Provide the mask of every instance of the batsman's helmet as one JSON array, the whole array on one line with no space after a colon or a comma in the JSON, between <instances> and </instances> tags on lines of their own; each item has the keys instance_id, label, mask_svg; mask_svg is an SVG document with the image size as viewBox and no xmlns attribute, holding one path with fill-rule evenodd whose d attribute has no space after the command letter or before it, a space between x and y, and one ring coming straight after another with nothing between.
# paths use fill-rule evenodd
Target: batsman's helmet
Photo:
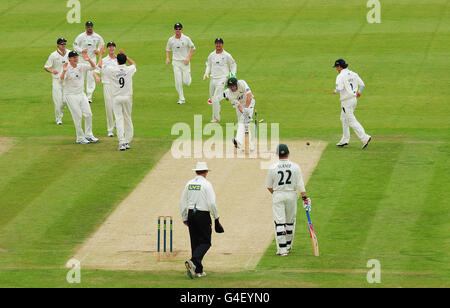
<instances>
[{"instance_id":1,"label":"batsman's helmet","mask_svg":"<svg viewBox=\"0 0 450 308\"><path fill-rule=\"evenodd\" d=\"M233 86L237 86L237 84L238 80L236 78L232 77L228 79L227 82L227 88L229 88Z\"/></svg>"},{"instance_id":2,"label":"batsman's helmet","mask_svg":"<svg viewBox=\"0 0 450 308\"><path fill-rule=\"evenodd\" d=\"M277 153L280 157L285 156L288 154L289 154L289 149L287 145L285 144L279 144L278 148L277 146L277 151L276 151Z\"/></svg>"}]
</instances>

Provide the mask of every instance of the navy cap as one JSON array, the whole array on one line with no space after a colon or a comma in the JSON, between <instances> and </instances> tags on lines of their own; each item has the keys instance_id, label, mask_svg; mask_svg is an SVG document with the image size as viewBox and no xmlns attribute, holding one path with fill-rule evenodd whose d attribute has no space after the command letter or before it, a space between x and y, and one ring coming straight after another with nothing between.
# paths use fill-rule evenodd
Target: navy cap
<instances>
[{"instance_id":1,"label":"navy cap","mask_svg":"<svg viewBox=\"0 0 450 308\"><path fill-rule=\"evenodd\" d=\"M174 25L174 29L182 29L183 27L181 23L177 23Z\"/></svg>"},{"instance_id":2,"label":"navy cap","mask_svg":"<svg viewBox=\"0 0 450 308\"><path fill-rule=\"evenodd\" d=\"M94 26L93 22L91 21L87 21L85 25L86 27L93 28Z\"/></svg>"},{"instance_id":3,"label":"navy cap","mask_svg":"<svg viewBox=\"0 0 450 308\"><path fill-rule=\"evenodd\" d=\"M57 44L60 44L65 43L68 41L64 38L58 38L57 40Z\"/></svg>"},{"instance_id":4,"label":"navy cap","mask_svg":"<svg viewBox=\"0 0 450 308\"><path fill-rule=\"evenodd\" d=\"M289 150L287 145L285 144L279 144L279 146L277 148L277 154L280 156L287 156L285 155L289 154Z\"/></svg>"},{"instance_id":5,"label":"navy cap","mask_svg":"<svg viewBox=\"0 0 450 308\"><path fill-rule=\"evenodd\" d=\"M341 59L337 59L339 60L336 60L334 66L333 66L334 68L338 66L342 67L344 68L348 66L345 61L346 60Z\"/></svg>"},{"instance_id":6,"label":"navy cap","mask_svg":"<svg viewBox=\"0 0 450 308\"><path fill-rule=\"evenodd\" d=\"M68 55L69 58L78 56L78 53L75 51L70 51Z\"/></svg>"},{"instance_id":7,"label":"navy cap","mask_svg":"<svg viewBox=\"0 0 450 308\"><path fill-rule=\"evenodd\" d=\"M111 42L108 42L106 46L107 48L111 46L117 47L116 46L116 45L113 41L109 41Z\"/></svg>"},{"instance_id":8,"label":"navy cap","mask_svg":"<svg viewBox=\"0 0 450 308\"><path fill-rule=\"evenodd\" d=\"M223 44L224 43L222 38L218 37L220 38L216 38L215 41L215 43L222 43Z\"/></svg>"}]
</instances>

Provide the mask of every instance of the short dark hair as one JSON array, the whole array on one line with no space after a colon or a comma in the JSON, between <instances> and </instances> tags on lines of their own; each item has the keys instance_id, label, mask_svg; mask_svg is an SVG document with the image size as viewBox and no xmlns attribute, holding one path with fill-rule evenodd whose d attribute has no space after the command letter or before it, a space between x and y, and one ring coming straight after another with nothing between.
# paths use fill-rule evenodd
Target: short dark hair
<instances>
[{"instance_id":1,"label":"short dark hair","mask_svg":"<svg viewBox=\"0 0 450 308\"><path fill-rule=\"evenodd\" d=\"M119 65L125 64L127 60L127 56L124 54L120 54L120 52L117 56L117 60Z\"/></svg>"},{"instance_id":2,"label":"short dark hair","mask_svg":"<svg viewBox=\"0 0 450 308\"><path fill-rule=\"evenodd\" d=\"M201 175L206 173L209 171L207 170L197 170L199 171L195 171L197 175Z\"/></svg>"}]
</instances>

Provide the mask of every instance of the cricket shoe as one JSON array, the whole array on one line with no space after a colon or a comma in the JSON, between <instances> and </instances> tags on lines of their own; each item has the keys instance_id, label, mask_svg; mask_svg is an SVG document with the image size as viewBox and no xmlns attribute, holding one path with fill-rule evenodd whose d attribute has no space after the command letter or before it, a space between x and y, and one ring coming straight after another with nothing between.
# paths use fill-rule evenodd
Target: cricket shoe
<instances>
[{"instance_id":1,"label":"cricket shoe","mask_svg":"<svg viewBox=\"0 0 450 308\"><path fill-rule=\"evenodd\" d=\"M340 142L335 145L339 147L344 147L348 145L348 143L342 143Z\"/></svg>"},{"instance_id":2,"label":"cricket shoe","mask_svg":"<svg viewBox=\"0 0 450 308\"><path fill-rule=\"evenodd\" d=\"M85 138L91 143L95 143L99 142L99 139L93 136L91 137Z\"/></svg>"},{"instance_id":3,"label":"cricket shoe","mask_svg":"<svg viewBox=\"0 0 450 308\"><path fill-rule=\"evenodd\" d=\"M180 100L176 103L179 104L185 104L186 103L185 100Z\"/></svg>"},{"instance_id":4,"label":"cricket shoe","mask_svg":"<svg viewBox=\"0 0 450 308\"><path fill-rule=\"evenodd\" d=\"M200 273L196 273L196 275L194 275L198 278L205 277L208 275L204 272Z\"/></svg>"},{"instance_id":5,"label":"cricket shoe","mask_svg":"<svg viewBox=\"0 0 450 308\"><path fill-rule=\"evenodd\" d=\"M366 148L371 140L371 136L369 136L369 139L363 144L362 149L363 150Z\"/></svg>"},{"instance_id":6,"label":"cricket shoe","mask_svg":"<svg viewBox=\"0 0 450 308\"><path fill-rule=\"evenodd\" d=\"M88 144L91 142L89 140L85 138L85 139L80 140L82 141L76 141L77 144Z\"/></svg>"},{"instance_id":7,"label":"cricket shoe","mask_svg":"<svg viewBox=\"0 0 450 308\"><path fill-rule=\"evenodd\" d=\"M185 260L185 266L187 270L187 274L192 280L196 276L195 269L196 267L191 260L187 260L186 262Z\"/></svg>"},{"instance_id":8,"label":"cricket shoe","mask_svg":"<svg viewBox=\"0 0 450 308\"><path fill-rule=\"evenodd\" d=\"M88 103L91 104L92 104L92 100L89 100Z\"/></svg>"},{"instance_id":9,"label":"cricket shoe","mask_svg":"<svg viewBox=\"0 0 450 308\"><path fill-rule=\"evenodd\" d=\"M112 133L108 133L108 137L114 137L114 134Z\"/></svg>"},{"instance_id":10,"label":"cricket shoe","mask_svg":"<svg viewBox=\"0 0 450 308\"><path fill-rule=\"evenodd\" d=\"M131 148L129 143L126 143L125 146L127 150Z\"/></svg>"},{"instance_id":11,"label":"cricket shoe","mask_svg":"<svg viewBox=\"0 0 450 308\"><path fill-rule=\"evenodd\" d=\"M208 99L207 103L211 105L212 104L212 100L210 99Z\"/></svg>"},{"instance_id":12,"label":"cricket shoe","mask_svg":"<svg viewBox=\"0 0 450 308\"><path fill-rule=\"evenodd\" d=\"M209 122L214 123L219 123L219 121L215 118L214 118Z\"/></svg>"},{"instance_id":13,"label":"cricket shoe","mask_svg":"<svg viewBox=\"0 0 450 308\"><path fill-rule=\"evenodd\" d=\"M61 120L57 120L59 121L56 121L57 126L58 125L62 125L62 121Z\"/></svg>"},{"instance_id":14,"label":"cricket shoe","mask_svg":"<svg viewBox=\"0 0 450 308\"><path fill-rule=\"evenodd\" d=\"M126 149L126 148L125 144L121 144L118 149L120 151L125 151Z\"/></svg>"}]
</instances>

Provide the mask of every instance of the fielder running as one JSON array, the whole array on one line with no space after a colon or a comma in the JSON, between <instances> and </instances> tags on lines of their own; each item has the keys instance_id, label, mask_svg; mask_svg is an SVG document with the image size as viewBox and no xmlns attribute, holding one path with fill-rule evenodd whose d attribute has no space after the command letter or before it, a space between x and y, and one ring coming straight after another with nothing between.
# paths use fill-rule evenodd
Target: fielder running
<instances>
[{"instance_id":1,"label":"fielder running","mask_svg":"<svg viewBox=\"0 0 450 308\"><path fill-rule=\"evenodd\" d=\"M188 276L192 279L196 277L203 277L207 275L203 270L202 260L211 246L212 223L211 218L211 214L215 220L215 231L218 233L224 233L223 228L219 221L219 215L216 202L216 198L212 184L206 178L209 170L206 162L198 162L193 170L197 176L188 182L185 187L180 202L180 208L181 218L183 222L189 229L192 257L191 259L185 262Z\"/></svg>"},{"instance_id":2,"label":"fielder running","mask_svg":"<svg viewBox=\"0 0 450 308\"><path fill-rule=\"evenodd\" d=\"M244 150L244 137L245 132L249 132L249 141L250 151L254 151L254 146L252 141L251 134L249 127L253 117L253 113L255 105L255 100L253 95L247 83L243 80L238 80L232 77L227 80L227 89L223 93L223 98L229 100L234 108L236 108L236 112L238 119L238 128L236 136L233 140L234 145L238 149Z\"/></svg>"},{"instance_id":3,"label":"fielder running","mask_svg":"<svg viewBox=\"0 0 450 308\"><path fill-rule=\"evenodd\" d=\"M100 47L104 46L104 41L102 37L98 34L93 31L94 24L89 20L85 25L86 31L77 36L73 44L73 50L80 54L83 50L87 50L87 53L90 59L96 63L96 55L99 54ZM86 79L86 92L89 103L92 103L92 96L94 91L96 87L94 76L92 71L88 71L90 72L86 72L85 81ZM87 64L88 63L82 60L79 63L83 63Z\"/></svg>"},{"instance_id":4,"label":"fielder running","mask_svg":"<svg viewBox=\"0 0 450 308\"><path fill-rule=\"evenodd\" d=\"M298 164L292 162L288 159L289 155L289 150L286 144L280 144L277 148L277 153L279 157L279 161L270 167L267 176L266 183L266 187L272 195L272 204L275 227L275 236L277 247L277 255L283 256L287 256L291 250L294 238L297 208L297 204L298 196L301 195L303 200L303 206L307 211L311 211L311 200L306 196L306 192L301 170Z\"/></svg>"},{"instance_id":5,"label":"fielder running","mask_svg":"<svg viewBox=\"0 0 450 308\"><path fill-rule=\"evenodd\" d=\"M57 38L57 50L51 53L47 61L44 66L44 69L48 72L52 74L52 96L54 103L55 116L57 125L61 125L64 111L66 103L63 98L63 83L59 77L63 69L63 65L68 62L68 55L70 51L66 49L66 44L67 40L64 38Z\"/></svg>"},{"instance_id":6,"label":"fielder running","mask_svg":"<svg viewBox=\"0 0 450 308\"><path fill-rule=\"evenodd\" d=\"M215 44L216 48L208 57L206 64L206 70L202 80L205 80L211 76L209 88L210 98L207 103L212 104L213 113L211 123L220 122L220 111L221 107L220 103L223 98L222 94L224 90L226 81L231 72L236 76L237 67L236 63L232 56L223 49L223 38L215 38Z\"/></svg>"},{"instance_id":7,"label":"fielder running","mask_svg":"<svg viewBox=\"0 0 450 308\"><path fill-rule=\"evenodd\" d=\"M347 69L348 65L343 59L338 59L333 66L339 73L336 79L336 89L334 90L334 94L340 93L341 109L341 119L343 130L343 135L340 141L336 145L339 147L347 146L350 140L350 126L363 144L362 149L366 148L371 140L371 136L367 134L362 126L357 120L354 114L357 104L357 98L359 98L364 89L365 85L364 83L358 74Z\"/></svg>"},{"instance_id":8,"label":"fielder running","mask_svg":"<svg viewBox=\"0 0 450 308\"><path fill-rule=\"evenodd\" d=\"M98 75L100 72L100 66L94 73L94 77L97 83L102 82L104 95L105 105L107 124L107 131L108 137L114 137L113 131L115 127L113 105L113 97L112 92L113 88L111 84L111 80L110 80L105 76L99 77ZM108 42L107 45L108 55L102 59L102 68L105 69L110 65L117 66L117 58L115 54L116 48L116 44L113 42Z\"/></svg>"},{"instance_id":9,"label":"fielder running","mask_svg":"<svg viewBox=\"0 0 450 308\"><path fill-rule=\"evenodd\" d=\"M133 138L134 130L131 117L132 111L132 103L133 89L132 78L136 70L136 63L125 55L123 50L121 50L117 56L117 61L118 65L109 65L106 67L102 68L102 75L111 81L112 88L113 106L116 126L117 136L119 140L119 146L118 150L122 151L130 149L130 143ZM104 49L102 48L100 52L101 56L99 63L99 67L102 67ZM127 60L130 64L128 67L126 64Z\"/></svg>"},{"instance_id":10,"label":"fielder running","mask_svg":"<svg viewBox=\"0 0 450 308\"><path fill-rule=\"evenodd\" d=\"M90 59L85 50L82 55L84 60L90 64L78 63L78 55L75 51L71 51L68 55L69 62L64 64L60 79L65 82L64 89L64 98L67 103L73 119L77 135L76 143L85 144L98 142L99 140L95 138L92 132L92 112L86 95L83 91L84 85L84 77L86 72L95 70L95 63ZM85 116L85 131L83 131L82 124L82 117Z\"/></svg>"},{"instance_id":11,"label":"fielder running","mask_svg":"<svg viewBox=\"0 0 450 308\"><path fill-rule=\"evenodd\" d=\"M172 63L174 74L175 83L175 87L178 93L179 97L178 104L185 104L185 99L183 89L183 84L189 86L191 83L190 64L190 60L195 52L195 47L191 39L183 34L182 35L183 27L180 23L176 23L174 26L175 35L169 38L166 47L166 58L165 65L167 66L170 62L170 55L172 52Z\"/></svg>"}]
</instances>

